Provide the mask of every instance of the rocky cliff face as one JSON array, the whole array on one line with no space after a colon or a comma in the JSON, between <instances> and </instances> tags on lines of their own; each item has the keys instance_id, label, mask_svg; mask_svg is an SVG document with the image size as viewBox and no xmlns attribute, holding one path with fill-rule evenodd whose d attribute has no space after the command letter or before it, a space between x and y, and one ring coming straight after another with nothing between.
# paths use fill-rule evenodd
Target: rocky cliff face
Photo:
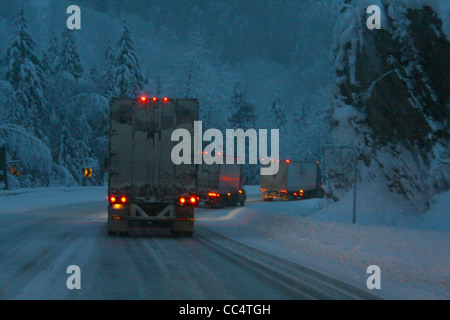
<instances>
[{"instance_id":1,"label":"rocky cliff face","mask_svg":"<svg viewBox=\"0 0 450 320\"><path fill-rule=\"evenodd\" d=\"M429 6L410 8L400 4L388 4L384 6L383 30L369 30L366 26L366 14L350 1L344 1L341 7L341 16L336 29L335 59L338 81L334 97L335 101L333 131L335 143L353 144L358 147L360 164L363 168L360 178L369 181L382 174L386 178L389 190L403 195L425 209L432 195L449 188L449 165L450 161L448 145L449 131L450 55L450 43L442 30L442 22L437 15ZM348 187L347 181L336 179L333 192L338 195L340 189Z\"/></svg>"}]
</instances>

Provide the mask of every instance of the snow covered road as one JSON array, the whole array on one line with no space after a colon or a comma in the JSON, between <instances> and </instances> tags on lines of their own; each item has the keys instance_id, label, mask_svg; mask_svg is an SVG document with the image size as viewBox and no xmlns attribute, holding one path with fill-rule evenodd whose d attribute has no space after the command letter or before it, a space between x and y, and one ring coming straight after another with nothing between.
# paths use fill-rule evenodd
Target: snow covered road
<instances>
[{"instance_id":1,"label":"snow covered road","mask_svg":"<svg viewBox=\"0 0 450 320\"><path fill-rule=\"evenodd\" d=\"M351 286L286 260L234 241L206 228L200 220L194 239L172 238L167 230L133 230L129 238L108 237L106 231L106 201L99 197L104 190L76 188L65 197L61 195L51 202L49 192L58 194L59 190L1 195L0 202L4 205L0 215L0 299L225 299L360 299L375 298L365 290ZM81 270L81 290L68 290L66 286L67 275L66 270L69 265L78 265ZM205 215L209 210L199 209L199 216ZM48 199L46 209L40 202ZM30 203L29 198L37 198Z\"/></svg>"}]
</instances>

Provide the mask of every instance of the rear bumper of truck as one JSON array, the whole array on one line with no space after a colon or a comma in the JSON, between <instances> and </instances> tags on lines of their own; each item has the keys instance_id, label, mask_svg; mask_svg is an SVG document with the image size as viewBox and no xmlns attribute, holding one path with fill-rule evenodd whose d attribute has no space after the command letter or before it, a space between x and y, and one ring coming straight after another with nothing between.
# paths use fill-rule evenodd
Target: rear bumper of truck
<instances>
[{"instance_id":1,"label":"rear bumper of truck","mask_svg":"<svg viewBox=\"0 0 450 320\"><path fill-rule=\"evenodd\" d=\"M132 227L171 228L173 233L193 233L194 229L194 208L189 206L181 207L173 203L131 203L120 208L116 208L110 205L108 211L108 234L121 233L128 233L131 226Z\"/></svg>"},{"instance_id":2,"label":"rear bumper of truck","mask_svg":"<svg viewBox=\"0 0 450 320\"><path fill-rule=\"evenodd\" d=\"M308 199L317 198L323 198L325 194L324 190L321 188L318 189L308 190L262 190L262 197L265 201L269 201L275 199L279 199L287 201L291 201Z\"/></svg>"}]
</instances>

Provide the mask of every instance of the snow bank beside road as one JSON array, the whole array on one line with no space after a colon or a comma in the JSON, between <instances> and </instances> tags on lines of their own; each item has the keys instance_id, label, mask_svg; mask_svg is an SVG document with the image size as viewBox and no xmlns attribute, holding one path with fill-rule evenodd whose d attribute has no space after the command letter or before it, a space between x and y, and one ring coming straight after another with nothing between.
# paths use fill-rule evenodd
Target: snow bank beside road
<instances>
[{"instance_id":1,"label":"snow bank beside road","mask_svg":"<svg viewBox=\"0 0 450 320\"><path fill-rule=\"evenodd\" d=\"M17 212L30 211L38 209L80 204L105 200L105 207L106 205L106 201L107 191L106 187L56 187L54 188L25 189L6 191L0 191L0 214Z\"/></svg>"},{"instance_id":2,"label":"snow bank beside road","mask_svg":"<svg viewBox=\"0 0 450 320\"><path fill-rule=\"evenodd\" d=\"M448 194L439 197L427 216L439 216L440 228L426 229L426 224L434 219L416 218L415 223L409 222L402 223L402 214L396 211L394 225L378 225L376 220L388 217L388 211L380 218L378 210L373 211L378 218L369 218L368 207L360 206L361 219L366 225L351 225L351 206L346 204L346 200L328 205L325 200L311 200L296 202L259 202L253 188L247 188L252 205L225 210L199 210L197 217L198 223L235 240L293 261L351 283L359 287L366 287L366 270L369 265L379 265L382 272L382 291L375 293L385 298L412 299L449 299L450 243L450 233L443 227L441 210L448 201ZM372 207L379 206L381 211L395 208L394 200L381 199L371 203ZM399 208L401 212L407 208L402 202ZM448 227L448 214L446 219Z\"/></svg>"}]
</instances>

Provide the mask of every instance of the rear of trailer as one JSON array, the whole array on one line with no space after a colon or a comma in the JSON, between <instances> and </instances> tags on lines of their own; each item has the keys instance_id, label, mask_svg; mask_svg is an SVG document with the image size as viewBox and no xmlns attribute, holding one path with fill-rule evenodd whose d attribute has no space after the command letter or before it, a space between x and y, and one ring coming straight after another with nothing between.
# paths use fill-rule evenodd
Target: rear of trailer
<instances>
[{"instance_id":1,"label":"rear of trailer","mask_svg":"<svg viewBox=\"0 0 450 320\"><path fill-rule=\"evenodd\" d=\"M197 166L193 164L175 165L171 158L173 149L178 142L172 142L172 133L178 129L184 129L194 136L194 122L199 120L199 105L197 100L189 99L149 99L144 97L137 99L123 98L110 100L110 126L108 206L108 235L118 234L127 235L132 226L170 228L174 235L182 234L192 236L194 229L194 208L198 202L197 189Z\"/></svg>"},{"instance_id":2,"label":"rear of trailer","mask_svg":"<svg viewBox=\"0 0 450 320\"><path fill-rule=\"evenodd\" d=\"M243 187L243 167L239 164L218 164L208 165L204 164L200 166L198 174L198 192L201 202L216 208L220 208L227 205L230 206L244 205L246 200L246 193Z\"/></svg>"},{"instance_id":3,"label":"rear of trailer","mask_svg":"<svg viewBox=\"0 0 450 320\"><path fill-rule=\"evenodd\" d=\"M277 174L269 176L261 176L261 186L262 198L266 201L270 201L274 199L280 199L289 201L314 198L324 196L321 173L319 162L315 161L288 161L280 161L279 170Z\"/></svg>"}]
</instances>

